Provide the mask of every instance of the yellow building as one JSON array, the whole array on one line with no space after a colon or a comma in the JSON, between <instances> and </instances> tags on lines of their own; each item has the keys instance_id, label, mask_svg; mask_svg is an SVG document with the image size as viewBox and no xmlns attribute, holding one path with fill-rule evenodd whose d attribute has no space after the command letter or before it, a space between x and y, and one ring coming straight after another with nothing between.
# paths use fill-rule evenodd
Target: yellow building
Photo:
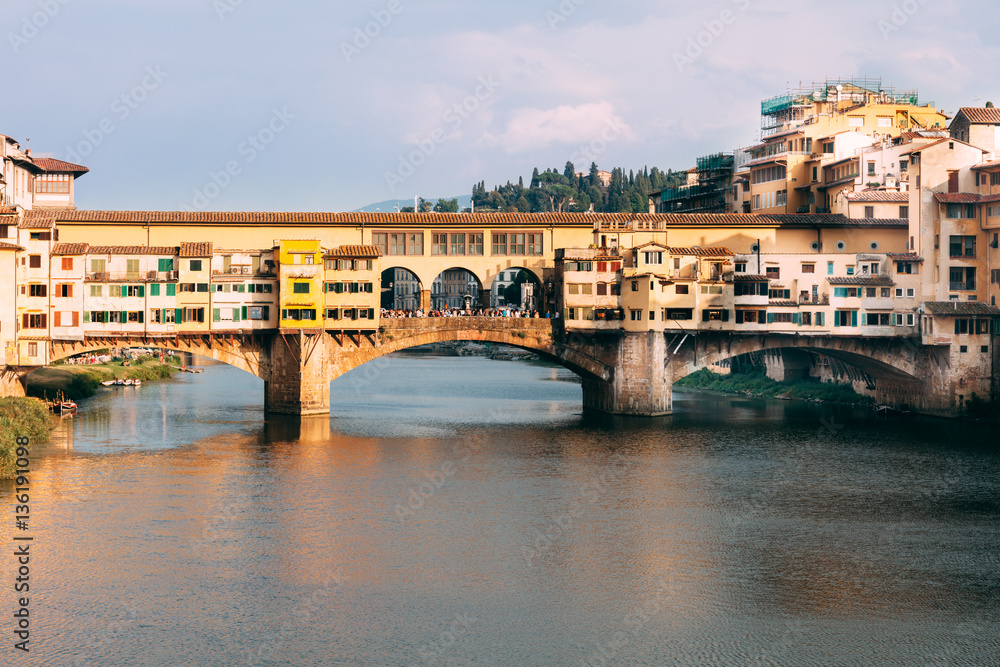
<instances>
[{"instance_id":1,"label":"yellow building","mask_svg":"<svg viewBox=\"0 0 1000 667\"><path fill-rule=\"evenodd\" d=\"M323 252L320 241L314 240L282 240L278 242L278 271L280 306L279 327L283 329L306 329L321 328L323 324L323 311L325 303L323 293Z\"/></svg>"}]
</instances>

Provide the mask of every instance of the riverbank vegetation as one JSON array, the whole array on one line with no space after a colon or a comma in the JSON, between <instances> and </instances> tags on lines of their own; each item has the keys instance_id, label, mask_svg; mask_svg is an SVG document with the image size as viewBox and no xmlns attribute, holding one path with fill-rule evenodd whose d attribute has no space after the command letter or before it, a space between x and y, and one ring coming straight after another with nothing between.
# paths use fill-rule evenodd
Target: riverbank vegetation
<instances>
[{"instance_id":1,"label":"riverbank vegetation","mask_svg":"<svg viewBox=\"0 0 1000 667\"><path fill-rule=\"evenodd\" d=\"M27 379L27 393L31 396L50 399L57 398L60 394L72 400L77 400L93 396L103 381L115 379L138 379L144 382L162 379L172 376L180 367L181 361L179 357L171 355L165 358L165 363L160 363L159 358L154 356L143 356L131 361L129 366L123 366L121 360L99 364L77 365L60 363L32 372Z\"/></svg>"},{"instance_id":2,"label":"riverbank vegetation","mask_svg":"<svg viewBox=\"0 0 1000 667\"><path fill-rule=\"evenodd\" d=\"M781 398L843 403L855 405L872 405L873 398L856 393L850 385L820 382L816 377L792 382L778 382L767 377L764 368L757 366L735 371L727 375L715 373L707 369L702 369L675 382L676 387L691 388L763 398Z\"/></svg>"},{"instance_id":3,"label":"riverbank vegetation","mask_svg":"<svg viewBox=\"0 0 1000 667\"><path fill-rule=\"evenodd\" d=\"M44 404L32 398L9 397L0 399L0 479L12 479L16 468L16 437L27 436L31 444L47 440L53 428L54 424L49 412Z\"/></svg>"}]
</instances>

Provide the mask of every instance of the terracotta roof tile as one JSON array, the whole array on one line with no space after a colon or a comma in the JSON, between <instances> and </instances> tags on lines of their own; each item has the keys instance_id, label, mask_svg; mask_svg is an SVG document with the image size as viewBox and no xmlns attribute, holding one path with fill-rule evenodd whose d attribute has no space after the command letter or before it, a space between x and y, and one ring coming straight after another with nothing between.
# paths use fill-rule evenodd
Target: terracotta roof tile
<instances>
[{"instance_id":1,"label":"terracotta roof tile","mask_svg":"<svg viewBox=\"0 0 1000 667\"><path fill-rule=\"evenodd\" d=\"M44 158L36 157L31 159L36 166L47 172L76 173L84 173L89 172L89 168L84 166L52 158Z\"/></svg>"},{"instance_id":2,"label":"terracotta roof tile","mask_svg":"<svg viewBox=\"0 0 1000 667\"><path fill-rule=\"evenodd\" d=\"M763 282L771 280L767 275L755 274L736 274L734 277L734 282Z\"/></svg>"},{"instance_id":3,"label":"terracotta roof tile","mask_svg":"<svg viewBox=\"0 0 1000 667\"><path fill-rule=\"evenodd\" d=\"M976 170L989 169L993 168L1000 167L1000 159L991 160L982 162L970 168Z\"/></svg>"},{"instance_id":4,"label":"terracotta roof tile","mask_svg":"<svg viewBox=\"0 0 1000 667\"><path fill-rule=\"evenodd\" d=\"M909 220L906 218L859 218L857 219L852 219L850 222L858 226L898 227L909 227Z\"/></svg>"},{"instance_id":5,"label":"terracotta roof tile","mask_svg":"<svg viewBox=\"0 0 1000 667\"><path fill-rule=\"evenodd\" d=\"M935 193L935 200L941 203L976 203L980 201L980 195L971 193Z\"/></svg>"},{"instance_id":6,"label":"terracotta roof tile","mask_svg":"<svg viewBox=\"0 0 1000 667\"><path fill-rule=\"evenodd\" d=\"M326 254L327 257L345 257L368 258L379 258L381 254L377 246L371 245L342 245Z\"/></svg>"},{"instance_id":7,"label":"terracotta roof tile","mask_svg":"<svg viewBox=\"0 0 1000 667\"><path fill-rule=\"evenodd\" d=\"M19 228L26 229L50 229L54 226L56 219L56 212L52 211L33 210L24 212Z\"/></svg>"},{"instance_id":8,"label":"terracotta roof tile","mask_svg":"<svg viewBox=\"0 0 1000 667\"><path fill-rule=\"evenodd\" d=\"M0 215L15 215L19 212L16 206L0 206Z\"/></svg>"},{"instance_id":9,"label":"terracotta roof tile","mask_svg":"<svg viewBox=\"0 0 1000 667\"><path fill-rule=\"evenodd\" d=\"M52 255L79 255L86 254L90 246L88 243L57 243L54 244L50 253Z\"/></svg>"},{"instance_id":10,"label":"terracotta roof tile","mask_svg":"<svg viewBox=\"0 0 1000 667\"><path fill-rule=\"evenodd\" d=\"M498 226L541 227L566 225L592 228L596 224L632 225L651 229L655 226L711 226L854 225L859 223L840 214L775 214L771 215L674 213L662 214L636 213L363 213L232 212L103 211L67 210L51 212L59 222L185 223L233 225L279 225L286 224L384 227L415 226L430 228L451 225L494 227Z\"/></svg>"},{"instance_id":11,"label":"terracotta roof tile","mask_svg":"<svg viewBox=\"0 0 1000 667\"><path fill-rule=\"evenodd\" d=\"M90 246L88 250L88 254L127 255L176 255L178 251L178 247L136 246Z\"/></svg>"},{"instance_id":12,"label":"terracotta roof tile","mask_svg":"<svg viewBox=\"0 0 1000 667\"><path fill-rule=\"evenodd\" d=\"M849 276L845 277L828 277L827 282L831 285L852 285L875 286L891 286L895 284L893 280L887 276Z\"/></svg>"},{"instance_id":13,"label":"terracotta roof tile","mask_svg":"<svg viewBox=\"0 0 1000 667\"><path fill-rule=\"evenodd\" d=\"M709 257L722 257L731 256L735 253L726 248L703 247L690 247L686 248L680 247L672 247L668 249L671 255Z\"/></svg>"},{"instance_id":14,"label":"terracotta roof tile","mask_svg":"<svg viewBox=\"0 0 1000 667\"><path fill-rule=\"evenodd\" d=\"M894 261L901 261L924 262L923 258L918 255L914 253L887 253L887 257L888 257Z\"/></svg>"},{"instance_id":15,"label":"terracotta roof tile","mask_svg":"<svg viewBox=\"0 0 1000 667\"><path fill-rule=\"evenodd\" d=\"M24 250L24 248L16 244L5 242L0 242L0 250Z\"/></svg>"},{"instance_id":16,"label":"terracotta roof tile","mask_svg":"<svg viewBox=\"0 0 1000 667\"><path fill-rule=\"evenodd\" d=\"M796 307L800 304L793 300L770 300L769 303L770 306L779 307Z\"/></svg>"},{"instance_id":17,"label":"terracotta roof tile","mask_svg":"<svg viewBox=\"0 0 1000 667\"><path fill-rule=\"evenodd\" d=\"M964 115L970 123L977 124L1000 124L1000 109L996 108L970 107L962 107L956 115Z\"/></svg>"},{"instance_id":18,"label":"terracotta roof tile","mask_svg":"<svg viewBox=\"0 0 1000 667\"><path fill-rule=\"evenodd\" d=\"M981 302L969 302L948 301L944 302L928 302L924 303L925 309L935 315L947 316L950 315L957 316L980 315L995 316L1000 315L1000 308Z\"/></svg>"},{"instance_id":19,"label":"terracotta roof tile","mask_svg":"<svg viewBox=\"0 0 1000 667\"><path fill-rule=\"evenodd\" d=\"M190 243L181 243L179 253L179 257L208 257L213 255L212 242L192 242Z\"/></svg>"},{"instance_id":20,"label":"terracotta roof tile","mask_svg":"<svg viewBox=\"0 0 1000 667\"><path fill-rule=\"evenodd\" d=\"M897 191L875 190L867 190L853 192L846 195L850 201L861 202L885 202L892 203L897 202L901 203L909 201L909 193Z\"/></svg>"}]
</instances>

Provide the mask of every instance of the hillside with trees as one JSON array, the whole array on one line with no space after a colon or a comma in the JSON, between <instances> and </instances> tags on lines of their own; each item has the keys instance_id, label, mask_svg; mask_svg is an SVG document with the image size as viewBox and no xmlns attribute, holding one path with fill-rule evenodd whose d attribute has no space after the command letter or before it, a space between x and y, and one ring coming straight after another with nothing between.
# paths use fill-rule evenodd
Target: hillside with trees
<instances>
[{"instance_id":1,"label":"hillside with trees","mask_svg":"<svg viewBox=\"0 0 1000 667\"><path fill-rule=\"evenodd\" d=\"M473 186L472 197L475 211L526 212L585 212L591 210L598 212L649 212L649 193L682 183L685 177L684 172L662 171L656 168L643 167L639 172L617 168L611 171L610 183L605 187L600 177L597 165L592 162L588 173L577 173L573 162L567 162L561 173L554 168L541 172L535 168L530 182L526 188L521 177L516 185L510 182L487 191L484 181Z\"/></svg>"}]
</instances>

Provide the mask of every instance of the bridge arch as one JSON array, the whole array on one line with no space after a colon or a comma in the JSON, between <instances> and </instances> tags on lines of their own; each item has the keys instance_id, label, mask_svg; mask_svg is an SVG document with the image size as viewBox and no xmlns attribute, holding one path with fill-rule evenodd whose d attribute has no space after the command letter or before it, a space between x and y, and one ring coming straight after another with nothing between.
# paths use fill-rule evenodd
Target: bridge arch
<instances>
[{"instance_id":1,"label":"bridge arch","mask_svg":"<svg viewBox=\"0 0 1000 667\"><path fill-rule=\"evenodd\" d=\"M266 365L267 342L261 334L242 334L229 336L221 334L213 336L185 335L174 338L116 339L89 338L82 341L65 341L55 340L50 343L49 363L84 354L121 347L144 347L186 353L209 358L240 369L263 379Z\"/></svg>"},{"instance_id":2,"label":"bridge arch","mask_svg":"<svg viewBox=\"0 0 1000 667\"><path fill-rule=\"evenodd\" d=\"M368 362L398 351L434 343L461 341L501 344L526 350L565 367L585 379L608 381L613 377L613 368L586 349L556 341L550 320L522 318L457 317L419 318L384 319L379 344L364 344L359 340L350 339L334 340L336 348L331 357L330 380L334 379Z\"/></svg>"},{"instance_id":3,"label":"bridge arch","mask_svg":"<svg viewBox=\"0 0 1000 667\"><path fill-rule=\"evenodd\" d=\"M851 337L774 335L733 337L720 334L713 337L698 336L699 342L685 341L689 348L685 350L683 344L668 362L672 367L673 382L704 367L720 364L745 355L764 353L770 372L772 363L781 363L779 370L795 369L811 372L814 358L807 359L802 363L803 357L794 352L832 359L830 375L849 378L852 382L863 381L878 403L910 409L928 401L925 373L927 352L906 339L860 338ZM947 367L947 359L938 359L938 366Z\"/></svg>"}]
</instances>

